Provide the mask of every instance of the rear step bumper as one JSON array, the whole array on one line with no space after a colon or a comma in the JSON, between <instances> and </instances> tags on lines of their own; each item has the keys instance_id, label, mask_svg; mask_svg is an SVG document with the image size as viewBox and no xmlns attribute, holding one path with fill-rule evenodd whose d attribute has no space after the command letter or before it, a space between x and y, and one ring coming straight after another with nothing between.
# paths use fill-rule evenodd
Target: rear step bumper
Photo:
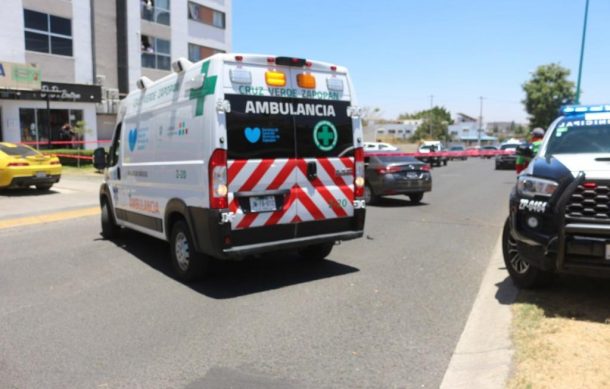
<instances>
[{"instance_id":1,"label":"rear step bumper","mask_svg":"<svg viewBox=\"0 0 610 389\"><path fill-rule=\"evenodd\" d=\"M359 238L363 236L363 231L347 231L349 232L336 233L313 236L261 243L233 247L222 251L228 258L238 258L243 256L279 250L285 250L301 248L310 245L322 243L355 239Z\"/></svg>"}]
</instances>

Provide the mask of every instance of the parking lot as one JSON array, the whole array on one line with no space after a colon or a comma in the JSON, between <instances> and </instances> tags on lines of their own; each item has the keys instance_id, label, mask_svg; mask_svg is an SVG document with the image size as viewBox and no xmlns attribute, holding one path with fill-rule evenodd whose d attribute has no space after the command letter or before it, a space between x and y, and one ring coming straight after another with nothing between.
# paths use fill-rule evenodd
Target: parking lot
<instances>
[{"instance_id":1,"label":"parking lot","mask_svg":"<svg viewBox=\"0 0 610 389\"><path fill-rule=\"evenodd\" d=\"M406 196L389 197L368 208L364 238L339 245L325 261L313 265L287 252L235 262L214 263L212 274L206 281L187 286L174 280L169 263L167 243L130 231L114 242L101 239L98 215L0 229L0 387L239 387L248 382L248 387L438 387L467 318L507 212L507 197L515 178L513 171L494 171L494 160L470 159L432 170L433 188L417 206L411 205ZM99 177L66 177L47 195L22 191L0 194L1 222L45 213L96 207Z\"/></svg>"}]
</instances>

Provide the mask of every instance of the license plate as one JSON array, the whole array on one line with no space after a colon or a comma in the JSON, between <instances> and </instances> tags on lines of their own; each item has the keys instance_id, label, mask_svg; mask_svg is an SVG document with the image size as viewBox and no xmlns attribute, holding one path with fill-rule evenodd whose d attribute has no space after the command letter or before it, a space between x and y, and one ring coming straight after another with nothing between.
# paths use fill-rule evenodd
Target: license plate
<instances>
[{"instance_id":1,"label":"license plate","mask_svg":"<svg viewBox=\"0 0 610 389\"><path fill-rule=\"evenodd\" d=\"M270 195L271 196L263 196L251 197L249 198L250 204L250 212L264 212L275 211L276 209L275 197Z\"/></svg>"},{"instance_id":2,"label":"license plate","mask_svg":"<svg viewBox=\"0 0 610 389\"><path fill-rule=\"evenodd\" d=\"M610 261L610 244L606 244L605 259L608 261Z\"/></svg>"},{"instance_id":3,"label":"license plate","mask_svg":"<svg viewBox=\"0 0 610 389\"><path fill-rule=\"evenodd\" d=\"M37 177L35 178L46 178L47 176L47 174L43 172L37 172L35 176Z\"/></svg>"},{"instance_id":4,"label":"license plate","mask_svg":"<svg viewBox=\"0 0 610 389\"><path fill-rule=\"evenodd\" d=\"M408 174L407 172L407 178L410 179L416 179L418 178L418 174L413 172L409 172Z\"/></svg>"}]
</instances>

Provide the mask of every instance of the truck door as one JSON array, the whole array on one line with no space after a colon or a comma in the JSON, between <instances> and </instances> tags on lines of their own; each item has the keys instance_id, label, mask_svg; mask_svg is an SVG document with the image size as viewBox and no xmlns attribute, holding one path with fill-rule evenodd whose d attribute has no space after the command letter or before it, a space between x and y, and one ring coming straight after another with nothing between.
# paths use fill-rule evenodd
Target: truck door
<instances>
[{"instance_id":1,"label":"truck door","mask_svg":"<svg viewBox=\"0 0 610 389\"><path fill-rule=\"evenodd\" d=\"M263 96L225 95L231 106L231 110L226 119L227 135L229 207L234 214L232 222L232 231L248 231L244 240L254 242L255 233L249 233L252 228L263 227L273 230L272 239L277 240L294 238L295 232L294 223L297 217L296 202L298 191L295 187L297 174L295 159L295 135L293 118L285 113L285 104L290 99Z\"/></svg>"},{"instance_id":2,"label":"truck door","mask_svg":"<svg viewBox=\"0 0 610 389\"><path fill-rule=\"evenodd\" d=\"M348 101L317 100L311 99L299 99L294 102L308 107L303 110L308 114L294 117L295 124L297 176L296 181L298 204L296 212L297 229L296 237L335 232L350 228L348 218L354 216L354 138L351 118L347 116ZM320 223L306 223L311 221L320 221Z\"/></svg>"}]
</instances>

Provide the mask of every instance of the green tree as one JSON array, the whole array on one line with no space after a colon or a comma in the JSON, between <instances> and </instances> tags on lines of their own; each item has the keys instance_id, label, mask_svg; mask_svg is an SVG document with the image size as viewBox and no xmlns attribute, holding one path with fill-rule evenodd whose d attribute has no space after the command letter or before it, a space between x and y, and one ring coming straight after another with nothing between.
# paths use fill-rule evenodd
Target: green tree
<instances>
[{"instance_id":1,"label":"green tree","mask_svg":"<svg viewBox=\"0 0 610 389\"><path fill-rule=\"evenodd\" d=\"M417 119L421 119L422 123L411 137L411 140L416 141L424 139L428 139L448 141L450 138L448 134L447 128L449 124L453 124L453 120L451 118L451 113L443 107L436 106L428 110L419 111L411 114L405 113L399 115L399 120Z\"/></svg>"},{"instance_id":2,"label":"green tree","mask_svg":"<svg viewBox=\"0 0 610 389\"><path fill-rule=\"evenodd\" d=\"M553 63L539 66L528 81L521 86L526 94L526 98L522 101L529 116L529 120L531 128L539 127L546 128L559 114L560 107L573 101L575 96L575 83L567 79L570 74L570 70L559 65L559 64Z\"/></svg>"}]
</instances>

